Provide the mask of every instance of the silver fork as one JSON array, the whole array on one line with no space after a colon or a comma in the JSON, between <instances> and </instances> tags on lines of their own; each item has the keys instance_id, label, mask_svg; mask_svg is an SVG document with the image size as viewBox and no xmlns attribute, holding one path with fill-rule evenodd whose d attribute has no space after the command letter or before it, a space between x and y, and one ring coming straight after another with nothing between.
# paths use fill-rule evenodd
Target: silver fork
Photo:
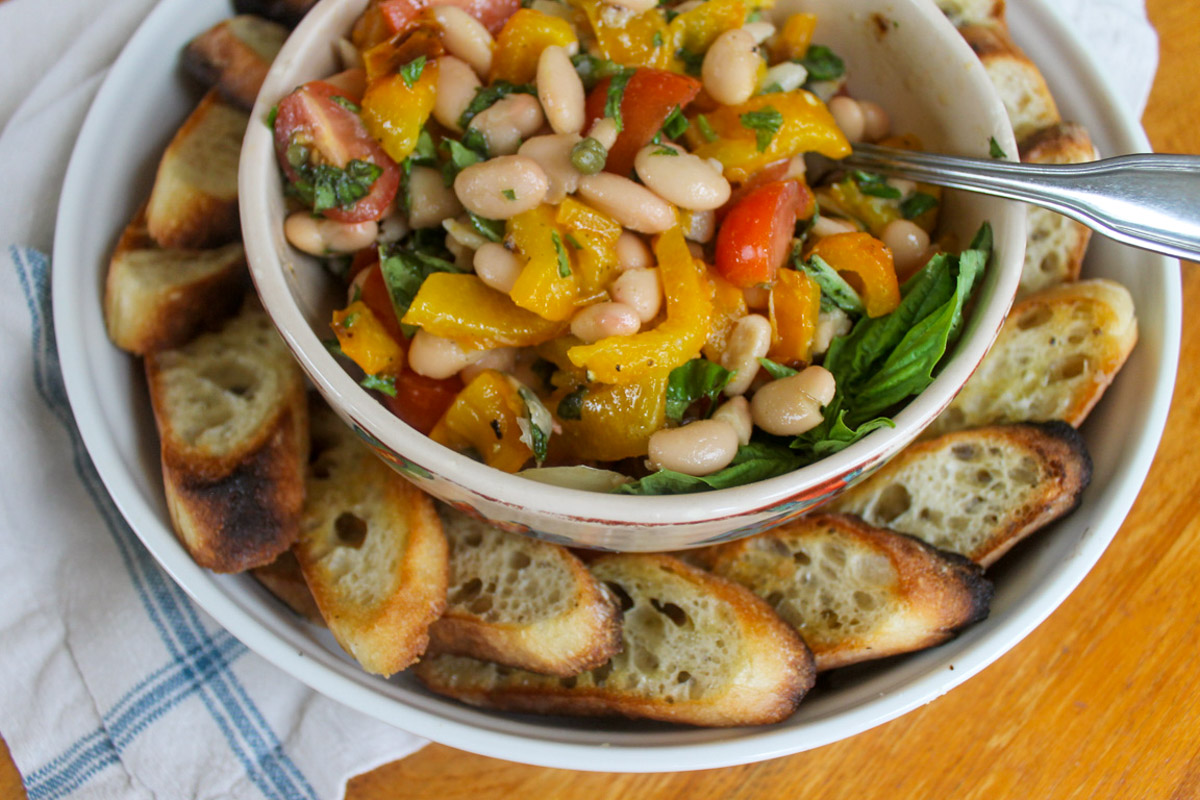
<instances>
[{"instance_id":1,"label":"silver fork","mask_svg":"<svg viewBox=\"0 0 1200 800\"><path fill-rule=\"evenodd\" d=\"M839 162L840 166L1027 202L1057 211L1117 241L1183 259L1200 262L1200 156L1156 154L1125 155L1082 164L1032 164L910 151L867 144L855 144L851 155Z\"/></svg>"}]
</instances>

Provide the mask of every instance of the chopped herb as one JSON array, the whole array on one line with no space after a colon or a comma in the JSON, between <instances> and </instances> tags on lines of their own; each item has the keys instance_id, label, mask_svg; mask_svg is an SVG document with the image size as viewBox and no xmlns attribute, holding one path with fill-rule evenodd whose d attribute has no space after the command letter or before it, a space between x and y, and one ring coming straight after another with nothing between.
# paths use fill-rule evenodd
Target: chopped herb
<instances>
[{"instance_id":1,"label":"chopped herb","mask_svg":"<svg viewBox=\"0 0 1200 800\"><path fill-rule=\"evenodd\" d=\"M805 67L810 81L824 81L835 80L843 76L845 72L845 66L842 59L826 46L813 43L808 49L799 63Z\"/></svg>"},{"instance_id":2,"label":"chopped herb","mask_svg":"<svg viewBox=\"0 0 1200 800\"><path fill-rule=\"evenodd\" d=\"M656 31L652 39L652 46L656 48L660 48L664 43L661 31Z\"/></svg>"},{"instance_id":3,"label":"chopped herb","mask_svg":"<svg viewBox=\"0 0 1200 800\"><path fill-rule=\"evenodd\" d=\"M701 114L696 116L694 120L701 135L708 142L712 142L717 140L718 136L707 119L705 115Z\"/></svg>"},{"instance_id":4,"label":"chopped herb","mask_svg":"<svg viewBox=\"0 0 1200 800\"><path fill-rule=\"evenodd\" d=\"M462 138L462 144L472 150L484 157L488 155L488 147L486 139L482 133L478 128L468 128Z\"/></svg>"},{"instance_id":5,"label":"chopped herb","mask_svg":"<svg viewBox=\"0 0 1200 800\"><path fill-rule=\"evenodd\" d=\"M450 187L459 173L467 167L484 160L477 152L452 139L443 140L442 147L447 153L449 159L442 164L442 172L444 185Z\"/></svg>"},{"instance_id":6,"label":"chopped herb","mask_svg":"<svg viewBox=\"0 0 1200 800\"><path fill-rule=\"evenodd\" d=\"M661 146L652 151L652 155L667 156L677 157L679 155L678 151L672 148L664 146Z\"/></svg>"},{"instance_id":7,"label":"chopped herb","mask_svg":"<svg viewBox=\"0 0 1200 800\"><path fill-rule=\"evenodd\" d=\"M582 417L583 403L587 393L586 387L581 387L562 397L557 407L557 414L560 419L567 420L580 420Z\"/></svg>"},{"instance_id":8,"label":"chopped herb","mask_svg":"<svg viewBox=\"0 0 1200 800\"><path fill-rule=\"evenodd\" d=\"M546 407L533 391L518 382L518 394L525 403L525 416L518 418L517 423L521 431L520 440L528 446L533 453L539 466L545 460L548 448L548 441L553 429L553 419Z\"/></svg>"},{"instance_id":9,"label":"chopped herb","mask_svg":"<svg viewBox=\"0 0 1200 800\"><path fill-rule=\"evenodd\" d=\"M777 82L772 82L762 89L758 94L763 94L780 93L784 91L781 85Z\"/></svg>"},{"instance_id":10,"label":"chopped herb","mask_svg":"<svg viewBox=\"0 0 1200 800\"><path fill-rule=\"evenodd\" d=\"M850 314L858 315L864 312L865 307L859 294L831 265L819 256L814 254L806 261L802 261L797 252L795 261L797 268L805 273L815 281L821 290L823 298L827 297L838 307Z\"/></svg>"},{"instance_id":11,"label":"chopped herb","mask_svg":"<svg viewBox=\"0 0 1200 800\"><path fill-rule=\"evenodd\" d=\"M342 170L329 164L313 165L307 162L308 149L303 147L297 148L294 142L285 153L300 177L291 184L291 191L317 213L332 208L346 209L352 207L356 202L369 194L371 187L383 172L382 168L369 162L353 159Z\"/></svg>"},{"instance_id":12,"label":"chopped herb","mask_svg":"<svg viewBox=\"0 0 1200 800\"><path fill-rule=\"evenodd\" d=\"M614 493L640 495L678 494L734 487L788 473L805 464L806 460L783 444L751 441L748 445L740 446L730 466L709 475L697 477L665 469L653 473L639 480L616 487Z\"/></svg>"},{"instance_id":13,"label":"chopped herb","mask_svg":"<svg viewBox=\"0 0 1200 800\"><path fill-rule=\"evenodd\" d=\"M693 404L706 397L709 402L707 412L711 413L715 409L717 397L733 377L735 373L713 362L703 358L695 358L672 370L669 375L666 393L666 414L668 418L679 421Z\"/></svg>"},{"instance_id":14,"label":"chopped herb","mask_svg":"<svg viewBox=\"0 0 1200 800\"><path fill-rule=\"evenodd\" d=\"M276 103L270 110L266 118L266 125L273 130L274 129L279 110L279 107Z\"/></svg>"},{"instance_id":15,"label":"chopped herb","mask_svg":"<svg viewBox=\"0 0 1200 800\"><path fill-rule=\"evenodd\" d=\"M567 233L565 237L566 242L570 245L577 250L583 249L581 244L572 233Z\"/></svg>"},{"instance_id":16,"label":"chopped herb","mask_svg":"<svg viewBox=\"0 0 1200 800\"><path fill-rule=\"evenodd\" d=\"M678 104L673 111L668 115L661 128L661 133L669 139L676 139L686 131L689 126L688 120L683 114Z\"/></svg>"},{"instance_id":17,"label":"chopped herb","mask_svg":"<svg viewBox=\"0 0 1200 800\"><path fill-rule=\"evenodd\" d=\"M580 53L572 57L572 62L586 89L590 90L602 79L615 76L627 68L610 60L595 57L585 53Z\"/></svg>"},{"instance_id":18,"label":"chopped herb","mask_svg":"<svg viewBox=\"0 0 1200 800\"><path fill-rule=\"evenodd\" d=\"M798 371L790 367L778 363L765 357L761 357L757 359L764 370L775 379L780 379L798 374Z\"/></svg>"},{"instance_id":19,"label":"chopped herb","mask_svg":"<svg viewBox=\"0 0 1200 800\"><path fill-rule=\"evenodd\" d=\"M559 276L565 278L571 276L571 269L567 254L561 238L557 231L551 231L551 237L557 253L558 272Z\"/></svg>"},{"instance_id":20,"label":"chopped herb","mask_svg":"<svg viewBox=\"0 0 1200 800\"><path fill-rule=\"evenodd\" d=\"M504 221L485 218L471 212L467 212L469 222L473 230L489 240L489 241L498 243L502 241L504 237L505 227Z\"/></svg>"},{"instance_id":21,"label":"chopped herb","mask_svg":"<svg viewBox=\"0 0 1200 800\"><path fill-rule=\"evenodd\" d=\"M743 127L754 131L756 135L756 147L759 152L765 152L784 121L783 115L776 109L769 105L757 110L741 114L739 118Z\"/></svg>"},{"instance_id":22,"label":"chopped herb","mask_svg":"<svg viewBox=\"0 0 1200 800\"><path fill-rule=\"evenodd\" d=\"M470 122L477 114L485 110L502 98L511 94L520 93L536 95L536 91L533 85L529 84L516 85L506 81L497 81L491 85L477 89L475 96L459 118L459 125L463 130L467 130ZM467 143L466 136L463 143ZM468 143L474 149L478 149L473 146Z\"/></svg>"},{"instance_id":23,"label":"chopped herb","mask_svg":"<svg viewBox=\"0 0 1200 800\"><path fill-rule=\"evenodd\" d=\"M390 397L396 397L397 392L395 382L395 377L390 375L368 375L360 381L360 385L367 389L378 391Z\"/></svg>"},{"instance_id":24,"label":"chopped herb","mask_svg":"<svg viewBox=\"0 0 1200 800\"><path fill-rule=\"evenodd\" d=\"M436 272L461 272L453 263L416 248L413 244L419 245L419 240L412 236L407 247L380 248L381 270L397 320L402 319L416 295L421 285L428 276ZM430 229L433 235L444 234L440 228Z\"/></svg>"},{"instance_id":25,"label":"chopped herb","mask_svg":"<svg viewBox=\"0 0 1200 800\"><path fill-rule=\"evenodd\" d=\"M344 357L345 354L340 345L340 342L335 338L329 338L321 340L322 344L330 354L336 357Z\"/></svg>"},{"instance_id":26,"label":"chopped herb","mask_svg":"<svg viewBox=\"0 0 1200 800\"><path fill-rule=\"evenodd\" d=\"M913 193L900 204L900 211L905 219L911 220L921 216L939 205L938 200L934 196L927 193L918 191Z\"/></svg>"},{"instance_id":27,"label":"chopped herb","mask_svg":"<svg viewBox=\"0 0 1200 800\"><path fill-rule=\"evenodd\" d=\"M514 190L510 188L505 188L507 189L502 190L502 194L506 197L507 200L512 201L516 201L516 194Z\"/></svg>"},{"instance_id":28,"label":"chopped herb","mask_svg":"<svg viewBox=\"0 0 1200 800\"><path fill-rule=\"evenodd\" d=\"M757 9L747 14L746 19L747 24L762 21L762 11L759 9Z\"/></svg>"},{"instance_id":29,"label":"chopped herb","mask_svg":"<svg viewBox=\"0 0 1200 800\"><path fill-rule=\"evenodd\" d=\"M591 175L602 171L606 163L608 153L606 148L597 140L591 137L586 137L573 146L570 155L571 164L582 174Z\"/></svg>"},{"instance_id":30,"label":"chopped herb","mask_svg":"<svg viewBox=\"0 0 1200 800\"><path fill-rule=\"evenodd\" d=\"M345 97L340 95L333 95L330 99L335 103L349 111L356 114L361 113L361 107L357 104Z\"/></svg>"},{"instance_id":31,"label":"chopped herb","mask_svg":"<svg viewBox=\"0 0 1200 800\"><path fill-rule=\"evenodd\" d=\"M989 154L992 159L1006 159L1007 155L994 137L989 137Z\"/></svg>"},{"instance_id":32,"label":"chopped herb","mask_svg":"<svg viewBox=\"0 0 1200 800\"><path fill-rule=\"evenodd\" d=\"M878 174L857 170L852 173L853 180L863 194L886 199L899 199L902 195L901 191L897 188L888 184L886 178Z\"/></svg>"},{"instance_id":33,"label":"chopped herb","mask_svg":"<svg viewBox=\"0 0 1200 800\"><path fill-rule=\"evenodd\" d=\"M702 53L695 53L685 48L681 48L676 51L676 55L683 63L685 72L690 75L698 77L701 73L704 57Z\"/></svg>"},{"instance_id":34,"label":"chopped herb","mask_svg":"<svg viewBox=\"0 0 1200 800\"><path fill-rule=\"evenodd\" d=\"M411 161L411 163L426 166L432 166L437 164L437 150L432 137L427 129L423 128L419 134L415 148L406 160Z\"/></svg>"},{"instance_id":35,"label":"chopped herb","mask_svg":"<svg viewBox=\"0 0 1200 800\"><path fill-rule=\"evenodd\" d=\"M399 73L407 87L412 88L422 75L426 62L426 57L421 55L400 68Z\"/></svg>"},{"instance_id":36,"label":"chopped herb","mask_svg":"<svg viewBox=\"0 0 1200 800\"><path fill-rule=\"evenodd\" d=\"M621 110L625 89L636 70L631 68L623 68L622 71L612 76L607 91L603 116L613 118L618 133L623 130L623 121Z\"/></svg>"},{"instance_id":37,"label":"chopped herb","mask_svg":"<svg viewBox=\"0 0 1200 800\"><path fill-rule=\"evenodd\" d=\"M349 329L353 328L357 321L359 316L357 312L352 312L346 315L342 320L340 324L344 329Z\"/></svg>"}]
</instances>

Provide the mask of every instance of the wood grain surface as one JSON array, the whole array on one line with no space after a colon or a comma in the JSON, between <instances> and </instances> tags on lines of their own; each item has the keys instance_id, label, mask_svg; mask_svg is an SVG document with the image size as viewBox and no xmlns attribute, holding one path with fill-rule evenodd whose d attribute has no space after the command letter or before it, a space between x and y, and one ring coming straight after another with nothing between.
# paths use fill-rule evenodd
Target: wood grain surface
<instances>
[{"instance_id":1,"label":"wood grain surface","mask_svg":"<svg viewBox=\"0 0 1200 800\"><path fill-rule=\"evenodd\" d=\"M985 671L946 696L891 723L819 750L750 766L681 774L596 774L536 768L475 756L437 744L351 781L348 800L460 800L519 797L608 799L703 800L722 798L956 798L1199 798L1200 790L1200 584L1200 452L1189 436L1200 427L1200 266L1184 264L1184 326L1180 370L1166 436L1143 491L1121 531L1093 572L1041 627ZM1161 38L1160 67L1144 122L1155 150L1200 154L1200 0L1148 0L1149 12ZM0 745L0 799L23 798L20 779L4 747Z\"/></svg>"}]
</instances>

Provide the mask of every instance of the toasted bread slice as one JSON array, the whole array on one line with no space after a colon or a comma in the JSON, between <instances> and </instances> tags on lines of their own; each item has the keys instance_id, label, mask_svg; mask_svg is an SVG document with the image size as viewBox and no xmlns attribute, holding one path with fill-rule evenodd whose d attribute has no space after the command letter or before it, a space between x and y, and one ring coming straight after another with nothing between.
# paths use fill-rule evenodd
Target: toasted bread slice
<instances>
[{"instance_id":1,"label":"toasted bread slice","mask_svg":"<svg viewBox=\"0 0 1200 800\"><path fill-rule=\"evenodd\" d=\"M960 554L985 567L993 563L1021 539L1073 510L1091 479L1092 465L1081 436L1071 427L1058 421L1049 423L1000 425L955 432L909 446L868 479L843 493L829 504L829 510L857 515L870 524L909 534L939 548Z\"/></svg>"},{"instance_id":2,"label":"toasted bread slice","mask_svg":"<svg viewBox=\"0 0 1200 800\"><path fill-rule=\"evenodd\" d=\"M138 355L183 344L200 331L235 313L241 305L246 285L246 264L243 246L238 241L213 250L169 250L158 247L148 235L143 212L139 213L124 232L111 259L106 279L104 306L105 320L110 338L118 347Z\"/></svg>"},{"instance_id":3,"label":"toasted bread slice","mask_svg":"<svg viewBox=\"0 0 1200 800\"><path fill-rule=\"evenodd\" d=\"M221 100L215 89L210 91L177 132L161 158L146 212L148 232L161 247L176 249L201 249L219 246L235 239L239 231L237 204L237 176L241 142L246 130L249 118L247 113Z\"/></svg>"},{"instance_id":4,"label":"toasted bread slice","mask_svg":"<svg viewBox=\"0 0 1200 800\"><path fill-rule=\"evenodd\" d=\"M209 86L215 86L226 100L247 110L251 109L271 64L286 38L288 30L282 25L248 13L224 20L191 41L183 51L182 62L185 69Z\"/></svg>"},{"instance_id":5,"label":"toasted bread slice","mask_svg":"<svg viewBox=\"0 0 1200 800\"><path fill-rule=\"evenodd\" d=\"M1006 109L1018 142L1030 134L1060 121L1059 111L1040 71L1013 42L1004 28L991 25L965 25L960 28L960 33L979 57L989 77L996 88Z\"/></svg>"},{"instance_id":6,"label":"toasted bread slice","mask_svg":"<svg viewBox=\"0 0 1200 800\"><path fill-rule=\"evenodd\" d=\"M557 678L459 656L443 655L425 659L415 669L416 676L432 690L475 705L525 712L602 716L617 715L707 726L766 724L786 718L814 682L815 672L811 654L798 635L748 590L663 554L606 555L591 563L590 571L616 593L624 611L622 651L601 667L575 677Z\"/></svg>"},{"instance_id":7,"label":"toasted bread slice","mask_svg":"<svg viewBox=\"0 0 1200 800\"><path fill-rule=\"evenodd\" d=\"M620 649L620 619L615 599L595 580L579 560L564 547L504 532L443 504L438 508L450 549L450 585L446 613L430 628L430 652L461 654L549 675L570 676L602 665Z\"/></svg>"},{"instance_id":8,"label":"toasted bread slice","mask_svg":"<svg viewBox=\"0 0 1200 800\"><path fill-rule=\"evenodd\" d=\"M941 551L915 538L872 526L849 515L818 514L803 517L768 532L699 551L695 556L709 570L746 587L765 600L786 621L795 627L813 652L818 671L929 647L944 642L967 625L987 617L993 590L977 565L958 555Z\"/></svg>"},{"instance_id":9,"label":"toasted bread slice","mask_svg":"<svg viewBox=\"0 0 1200 800\"><path fill-rule=\"evenodd\" d=\"M1029 205L1027 247L1018 298L1065 282L1077 280L1091 233L1089 227L1044 208ZM1059 123L1035 132L1020 143L1021 160L1028 163L1053 164L1086 163L1097 160L1098 154L1086 129L1076 123Z\"/></svg>"},{"instance_id":10,"label":"toasted bread slice","mask_svg":"<svg viewBox=\"0 0 1200 800\"><path fill-rule=\"evenodd\" d=\"M297 614L314 623L324 625L320 611L305 580L298 561L291 550L283 552L279 557L269 564L252 569L251 574L273 595Z\"/></svg>"},{"instance_id":11,"label":"toasted bread slice","mask_svg":"<svg viewBox=\"0 0 1200 800\"><path fill-rule=\"evenodd\" d=\"M257 15L284 25L290 28L295 27L311 7L315 4L316 0L234 0L234 8L240 14L250 14Z\"/></svg>"},{"instance_id":12,"label":"toasted bread slice","mask_svg":"<svg viewBox=\"0 0 1200 800\"><path fill-rule=\"evenodd\" d=\"M297 537L304 490L303 479L308 440L307 413L303 376L263 311L249 305L220 329L203 335L180 347L147 354L145 369L160 439L166 500L178 536L199 565L221 572L235 572L270 563L293 544Z\"/></svg>"},{"instance_id":13,"label":"toasted bread slice","mask_svg":"<svg viewBox=\"0 0 1200 800\"><path fill-rule=\"evenodd\" d=\"M1137 325L1130 293L1118 283L1102 279L1092 279L1058 286L1032 295L1015 304L986 358L951 403L928 430L930 434L1001 422L1044 421L1059 419L1078 427L1103 394L1137 342Z\"/></svg>"},{"instance_id":14,"label":"toasted bread slice","mask_svg":"<svg viewBox=\"0 0 1200 800\"><path fill-rule=\"evenodd\" d=\"M1005 0L937 0L937 5L956 27L962 27L972 25L980 25L1000 28L1007 30Z\"/></svg>"},{"instance_id":15,"label":"toasted bread slice","mask_svg":"<svg viewBox=\"0 0 1200 800\"><path fill-rule=\"evenodd\" d=\"M432 500L385 464L324 403L314 399L311 415L313 457L309 467L302 530L294 552L322 615L336 639L368 672L387 676L406 668L424 652L428 642L428 628L446 607L448 561L447 546Z\"/></svg>"}]
</instances>

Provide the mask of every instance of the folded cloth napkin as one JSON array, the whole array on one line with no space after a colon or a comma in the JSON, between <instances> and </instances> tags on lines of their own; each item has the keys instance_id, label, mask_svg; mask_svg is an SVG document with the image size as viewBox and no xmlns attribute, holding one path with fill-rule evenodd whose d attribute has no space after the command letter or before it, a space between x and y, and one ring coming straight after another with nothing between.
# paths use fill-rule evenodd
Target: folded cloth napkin
<instances>
[{"instance_id":1,"label":"folded cloth napkin","mask_svg":"<svg viewBox=\"0 0 1200 800\"><path fill-rule=\"evenodd\" d=\"M0 436L11 456L0 467L0 680L0 727L33 800L62 797L259 798L326 798L342 796L347 777L416 750L423 742L319 696L254 655L195 606L145 552L108 497L79 438L63 390L49 308L49 252L56 203L67 161L84 114L108 67L154 0L65 0L5 0L0 3L0 52L5 53L5 80L0 83L0 296L0 393L9 412L0 419ZM1058 7L1105 57L1103 63L1131 109L1142 109L1154 74L1156 41L1139 0L1057 0Z\"/></svg>"}]
</instances>

